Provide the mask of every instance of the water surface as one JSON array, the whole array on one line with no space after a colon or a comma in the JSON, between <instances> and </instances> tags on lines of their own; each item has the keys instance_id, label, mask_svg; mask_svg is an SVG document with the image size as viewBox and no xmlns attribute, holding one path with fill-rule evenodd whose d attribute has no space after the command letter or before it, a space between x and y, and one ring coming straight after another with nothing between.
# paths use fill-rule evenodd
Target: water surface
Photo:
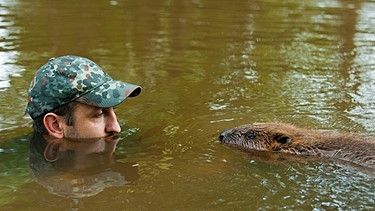
<instances>
[{"instance_id":1,"label":"water surface","mask_svg":"<svg viewBox=\"0 0 375 211\"><path fill-rule=\"evenodd\" d=\"M193 0L171 1L167 0L109 1L57 1L52 3L46 0L18 1L2 0L0 4L0 171L0 209L39 210L100 210L104 209L125 210L271 210L278 209L313 210L374 210L374 177L372 173L356 167L332 161L287 161L277 162L256 158L226 147L216 141L220 131L242 124L266 121L290 122L302 127L354 133L375 136L375 73L375 3L371 1L332 0L328 1L309 0L293 1L264 0L246 1L215 0L211 1ZM70 196L61 195L37 182L29 163L29 141L32 135L31 120L24 116L28 86L36 70L50 58L72 53L87 57L100 65L114 78L142 85L143 91L139 97L127 100L115 109L123 131L120 136L110 169L127 180L128 170L136 175L127 183L112 183L102 177L111 171L104 169L98 173L96 193ZM78 174L87 176L89 171Z\"/></svg>"}]
</instances>

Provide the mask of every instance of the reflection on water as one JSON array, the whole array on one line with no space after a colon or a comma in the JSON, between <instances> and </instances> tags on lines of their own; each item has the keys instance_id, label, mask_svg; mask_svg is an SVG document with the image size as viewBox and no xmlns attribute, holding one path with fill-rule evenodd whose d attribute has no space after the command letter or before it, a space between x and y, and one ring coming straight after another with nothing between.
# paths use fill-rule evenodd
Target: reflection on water
<instances>
[{"instance_id":1,"label":"reflection on water","mask_svg":"<svg viewBox=\"0 0 375 211\"><path fill-rule=\"evenodd\" d=\"M115 146L121 137L113 137L93 139L74 140L66 139L45 140L41 134L34 134L30 143L30 158L29 156L30 167L34 174L36 181L44 187L51 193L61 196L77 199L95 195L101 192L106 188L113 187L122 187L138 178L136 163L117 163L114 157Z\"/></svg>"},{"instance_id":2,"label":"reflection on water","mask_svg":"<svg viewBox=\"0 0 375 211\"><path fill-rule=\"evenodd\" d=\"M242 172L238 173L236 180L243 183L247 190L247 198L257 198L258 206L268 210L280 209L280 205L283 209L300 210L308 210L313 209L317 210L336 209L347 209L357 203L364 210L373 208L373 203L367 199L374 197L374 193L371 190L375 187L371 183L374 181L372 177L361 173L355 173L355 169L344 168L339 165L323 163L284 163L273 165L269 165L259 162L254 162L247 165L248 173ZM242 200L246 200L246 197L233 202L226 201L225 204L236 203ZM274 201L278 201L278 206L273 205ZM262 195L256 196L257 192ZM360 190L357 185L361 186ZM241 187L238 186L233 189Z\"/></svg>"},{"instance_id":3,"label":"reflection on water","mask_svg":"<svg viewBox=\"0 0 375 211\"><path fill-rule=\"evenodd\" d=\"M7 92L11 85L11 77L20 77L22 73L25 69L17 64L17 60L19 53L17 50L17 39L19 39L18 32L19 34L19 27L16 26L14 22L14 14L13 14L14 6L18 3L15 1L4 1L0 1L0 93L1 97L0 100L0 104L7 105L8 94ZM12 129L17 123L9 114L10 112L2 111L4 112L0 112L0 131L7 129ZM13 94L17 94L15 92L9 91Z\"/></svg>"},{"instance_id":4,"label":"reflection on water","mask_svg":"<svg viewBox=\"0 0 375 211\"><path fill-rule=\"evenodd\" d=\"M375 127L375 99L373 94L375 91L375 16L373 12L375 5L372 3L365 3L359 11L359 15L356 33L354 37L355 51L356 56L349 72L352 85L354 89L354 92L350 93L352 100L355 104L350 108L347 111L351 119L360 123L368 130L373 130Z\"/></svg>"},{"instance_id":5,"label":"reflection on water","mask_svg":"<svg viewBox=\"0 0 375 211\"><path fill-rule=\"evenodd\" d=\"M0 1L0 40L1 38L0 47L1 50L0 55L0 92L6 88L10 87L10 76L20 76L21 71L24 71L19 66L15 65L17 59L18 53L16 50L17 44L16 40L18 39L17 33L19 29L14 25L14 17L12 13L12 7L17 3L13 1ZM0 127L1 130L1 124Z\"/></svg>"},{"instance_id":6,"label":"reflection on water","mask_svg":"<svg viewBox=\"0 0 375 211\"><path fill-rule=\"evenodd\" d=\"M269 0L236 1L224 0L199 1L183 0L92 1L83 0L78 4L72 0L50 2L46 0L14 1L0 1L0 173L0 209L19 210L28 209L31 203L37 209L64 210L75 208L80 210L111 209L145 210L236 209L270 210L282 207L286 209L329 210L371 210L374 206L374 176L370 173L337 163L313 162L264 162L223 146L215 140L222 130L247 123L266 121L290 122L302 127L375 135L374 119L374 41L374 14L375 2L358 0L334 0L330 1L310 0L289 1ZM27 99L26 89L37 68L50 58L73 53L90 58L99 64L114 78L141 84L144 89L142 97L118 105L116 113L124 132L120 133L121 141L117 142L115 153L86 154L97 167L90 167L93 163L88 162L80 163L81 169L66 160L74 161L75 155L66 151L66 156L54 162L46 162L43 153L42 166L30 166L37 172L32 172L29 167L28 136L31 132L30 119L22 117ZM133 176L128 178L127 172L133 172Z\"/></svg>"}]
</instances>

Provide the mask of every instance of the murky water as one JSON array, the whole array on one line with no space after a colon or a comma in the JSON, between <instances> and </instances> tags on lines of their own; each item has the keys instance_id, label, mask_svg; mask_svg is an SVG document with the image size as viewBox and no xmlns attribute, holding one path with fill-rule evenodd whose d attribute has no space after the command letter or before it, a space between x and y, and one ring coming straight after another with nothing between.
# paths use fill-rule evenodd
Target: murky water
<instances>
[{"instance_id":1,"label":"murky water","mask_svg":"<svg viewBox=\"0 0 375 211\"><path fill-rule=\"evenodd\" d=\"M172 1L168 0L106 1L52 1L42 0L27 1L1 0L0 5L0 202L0 210L104 210L273 210L277 209L296 210L372 210L375 206L375 180L372 172L332 161L288 161L276 162L247 155L234 149L228 148L215 141L222 130L246 123L266 121L280 121L293 123L301 127L358 133L371 136L375 135L375 15L375 2L354 0L321 1L315 0L295 1L263 0L246 1L234 0L190 0ZM30 167L29 162L34 165L35 159L29 159L29 142L32 136L31 121L23 116L27 99L27 89L34 72L51 57L56 57L65 54L74 54L87 57L98 63L114 78L142 85L144 91L139 97L127 100L115 110L123 129L114 154L100 155L104 166L61 172L40 178L41 173ZM69 190L68 180L76 185Z\"/></svg>"}]
</instances>

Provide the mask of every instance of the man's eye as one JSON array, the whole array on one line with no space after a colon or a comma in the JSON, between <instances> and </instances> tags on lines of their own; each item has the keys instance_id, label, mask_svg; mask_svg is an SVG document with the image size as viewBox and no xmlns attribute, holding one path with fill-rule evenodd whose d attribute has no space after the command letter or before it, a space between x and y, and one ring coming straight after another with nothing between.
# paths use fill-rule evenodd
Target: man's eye
<instances>
[{"instance_id":1,"label":"man's eye","mask_svg":"<svg viewBox=\"0 0 375 211\"><path fill-rule=\"evenodd\" d=\"M104 114L104 112L102 112L96 115L94 116L98 118L99 118L103 116Z\"/></svg>"}]
</instances>

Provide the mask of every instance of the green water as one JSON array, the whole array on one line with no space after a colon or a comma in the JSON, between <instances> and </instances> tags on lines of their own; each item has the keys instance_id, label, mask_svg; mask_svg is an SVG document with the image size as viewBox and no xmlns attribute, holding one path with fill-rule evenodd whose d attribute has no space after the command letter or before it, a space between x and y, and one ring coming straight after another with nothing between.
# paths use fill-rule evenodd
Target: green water
<instances>
[{"instance_id":1,"label":"green water","mask_svg":"<svg viewBox=\"0 0 375 211\"><path fill-rule=\"evenodd\" d=\"M45 0L21 1L2 0L0 7L0 210L244 210L372 210L375 206L375 181L373 173L344 164L328 161L297 162L293 161L273 162L249 156L237 150L228 148L216 141L221 131L235 126L254 122L275 121L289 122L302 127L354 133L375 136L375 13L375 2L354 0L329 1L307 0L294 1L264 0L205 0L146 0L78 1L49 1ZM142 85L143 91L139 97L127 100L115 109L123 131L114 155L111 170L125 177L126 183L109 184L93 194L80 197L62 196L38 183L29 165L29 140L32 132L30 119L24 116L28 86L36 70L50 58L65 54L73 54L88 57L104 68L113 78ZM127 178L130 170L135 177Z\"/></svg>"}]
</instances>

